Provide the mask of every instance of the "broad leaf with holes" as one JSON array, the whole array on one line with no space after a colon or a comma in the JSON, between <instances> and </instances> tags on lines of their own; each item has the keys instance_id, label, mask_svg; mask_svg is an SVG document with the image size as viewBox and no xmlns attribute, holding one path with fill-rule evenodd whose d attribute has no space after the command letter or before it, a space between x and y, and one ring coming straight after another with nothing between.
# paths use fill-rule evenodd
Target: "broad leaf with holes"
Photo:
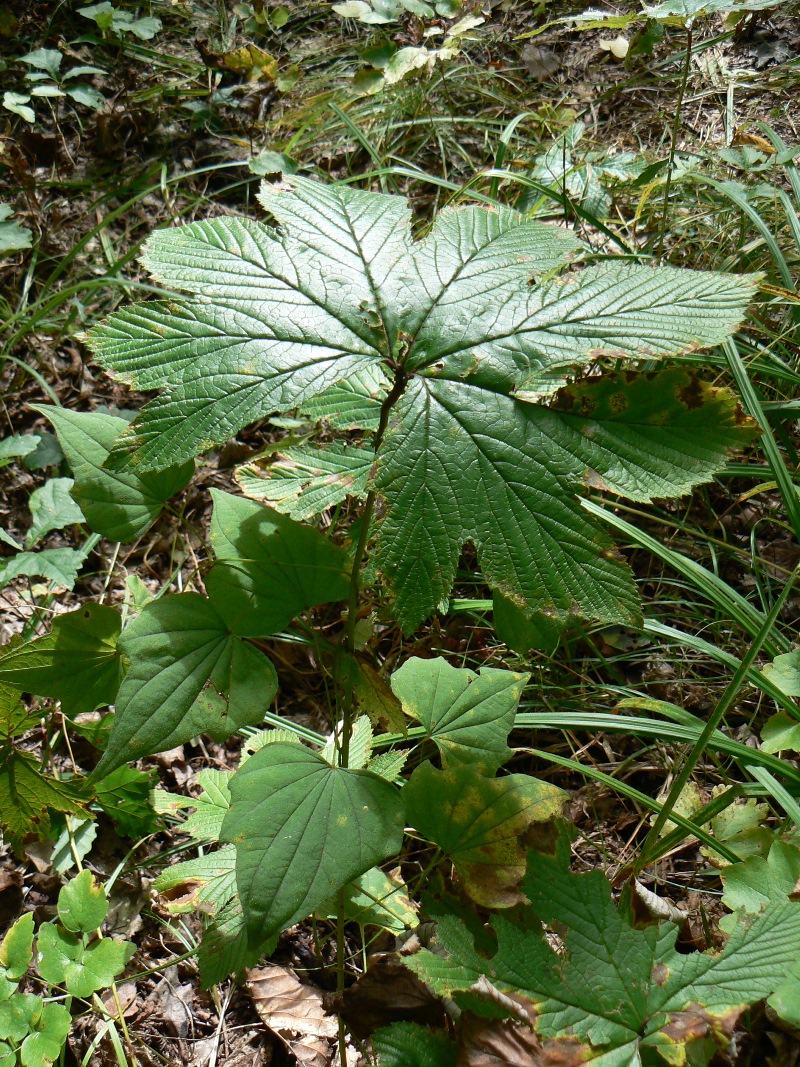
<instances>
[{"instance_id":1,"label":"broad leaf with holes","mask_svg":"<svg viewBox=\"0 0 800 1067\"><path fill-rule=\"evenodd\" d=\"M274 743L255 753L231 779L232 806L223 824L222 840L236 844L237 885L251 941L260 942L314 911L341 888L399 850L403 831L403 806L400 793L391 783L368 771L334 767L321 756L298 744Z\"/></svg>"},{"instance_id":2,"label":"broad leaf with holes","mask_svg":"<svg viewBox=\"0 0 800 1067\"><path fill-rule=\"evenodd\" d=\"M599 871L576 875L569 871L569 848L560 848L555 856L531 852L524 889L530 903L530 921L513 921L501 915L491 920L498 947L491 957L480 954L461 920L450 914L438 926L439 953L424 949L405 963L437 993L449 996L470 992L470 1009L477 1010L483 995L486 1015L497 1017L498 1003L493 991L510 994L535 1021L537 1035L555 1039L547 1046L555 1061L559 1046L567 1062L576 1063L595 1059L608 1067L636 1067L653 1063L656 1051L669 1063L707 1064L716 1049L726 1046L742 1009L770 994L795 965L800 946L800 905L784 900L770 902L758 916L742 916L722 952L679 953L675 948L676 926L664 922L635 929L615 906L609 884ZM559 930L564 952L553 951L541 924Z\"/></svg>"},{"instance_id":3,"label":"broad leaf with holes","mask_svg":"<svg viewBox=\"0 0 800 1067\"><path fill-rule=\"evenodd\" d=\"M161 389L118 440L105 466L139 473L184 461L226 440L249 423L277 412L307 409L316 397L368 376L394 378L386 396L372 484L385 500L377 561L396 593L396 617L408 632L450 595L460 549L471 540L489 586L531 616L538 612L562 626L576 614L624 624L639 618L632 573L614 554L610 539L580 507L577 497L585 481L637 499L683 493L723 466L727 450L748 441L754 429L729 395L705 387L686 369L639 377L616 373L578 383L548 406L548 398L577 370L602 357L658 359L722 343L741 320L754 288L752 278L613 263L556 276L581 246L570 232L535 222L508 208L472 206L441 211L424 240L412 241L406 200L294 177L263 187L260 198L278 228L241 218L218 218L156 233L147 244L144 261L157 280L192 295L177 302L150 302L123 309L92 331L92 345L105 366L141 390Z\"/></svg>"}]
</instances>

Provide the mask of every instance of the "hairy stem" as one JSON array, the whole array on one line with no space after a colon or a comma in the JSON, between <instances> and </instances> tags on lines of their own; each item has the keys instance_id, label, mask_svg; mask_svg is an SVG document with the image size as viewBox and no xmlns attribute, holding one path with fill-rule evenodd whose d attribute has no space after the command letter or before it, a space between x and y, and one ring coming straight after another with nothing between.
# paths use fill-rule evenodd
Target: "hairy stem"
<instances>
[{"instance_id":1,"label":"hairy stem","mask_svg":"<svg viewBox=\"0 0 800 1067\"><path fill-rule=\"evenodd\" d=\"M691 20L686 24L686 54L672 130L667 174L664 193L664 200L657 257L660 264L663 257L665 235L668 219L669 201L676 148L680 130L683 100L685 96L691 62L693 41L693 32Z\"/></svg>"},{"instance_id":2,"label":"hairy stem","mask_svg":"<svg viewBox=\"0 0 800 1067\"><path fill-rule=\"evenodd\" d=\"M351 657L355 650L355 630L360 592L360 576L369 538L376 497L375 489L368 492L361 521L361 527L353 558L347 606L347 620L342 643L342 651L345 657ZM339 765L345 768L348 764L354 705L353 678L348 658L342 671L341 700L340 707L341 739L339 749ZM407 376L398 369L393 386L382 406L374 446L377 453L386 431L390 412L402 394L407 383Z\"/></svg>"}]
</instances>

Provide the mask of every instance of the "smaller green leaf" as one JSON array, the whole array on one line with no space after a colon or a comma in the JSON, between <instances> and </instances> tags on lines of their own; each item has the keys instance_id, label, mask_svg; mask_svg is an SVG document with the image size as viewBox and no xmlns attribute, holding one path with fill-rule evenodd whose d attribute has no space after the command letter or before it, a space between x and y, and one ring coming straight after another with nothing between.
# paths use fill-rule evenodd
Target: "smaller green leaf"
<instances>
[{"instance_id":1,"label":"smaller green leaf","mask_svg":"<svg viewBox=\"0 0 800 1067\"><path fill-rule=\"evenodd\" d=\"M105 98L101 92L92 86L87 84L79 83L72 86L66 90L66 94L76 102L97 110L101 109L105 103Z\"/></svg>"},{"instance_id":2,"label":"smaller green leaf","mask_svg":"<svg viewBox=\"0 0 800 1067\"><path fill-rule=\"evenodd\" d=\"M280 630L302 611L325 602L345 599L349 591L349 560L345 551L332 543L316 530L299 524L250 500L211 490L214 504L211 528L211 542L218 561L205 579L209 597L237 635L244 637L264 636Z\"/></svg>"},{"instance_id":3,"label":"smaller green leaf","mask_svg":"<svg viewBox=\"0 0 800 1067\"><path fill-rule=\"evenodd\" d=\"M398 934L418 923L417 913L411 903L406 886L401 879L388 876L379 868L373 868L345 887L343 892L345 921L366 925L374 925ZM337 914L337 900L333 899L320 906L318 913L327 918L335 918Z\"/></svg>"},{"instance_id":4,"label":"smaller green leaf","mask_svg":"<svg viewBox=\"0 0 800 1067\"><path fill-rule=\"evenodd\" d=\"M403 831L403 804L397 788L368 771L334 767L317 754L300 745L279 743L267 746L250 758L231 780L232 805L223 825L221 840L237 845L237 883L251 942L260 942L315 910L342 887L399 850Z\"/></svg>"},{"instance_id":5,"label":"smaller green leaf","mask_svg":"<svg viewBox=\"0 0 800 1067\"><path fill-rule=\"evenodd\" d=\"M65 928L73 933L86 934L99 929L105 919L108 909L108 903L102 886L97 883L89 870L84 869L62 888L58 898L58 915Z\"/></svg>"},{"instance_id":6,"label":"smaller green leaf","mask_svg":"<svg viewBox=\"0 0 800 1067\"><path fill-rule=\"evenodd\" d=\"M17 1046L30 1031L28 1018L32 1008L31 1001L35 1000L39 1004L39 999L28 994L19 994L0 1003L0 1039L10 1041Z\"/></svg>"},{"instance_id":7,"label":"smaller green leaf","mask_svg":"<svg viewBox=\"0 0 800 1067\"><path fill-rule=\"evenodd\" d=\"M72 716L114 703L123 673L121 656L117 650L117 640L122 626L119 612L105 605L86 601L79 609L54 618L52 632L9 651L0 658L0 682L12 685L23 691L60 700L65 714Z\"/></svg>"},{"instance_id":8,"label":"smaller green leaf","mask_svg":"<svg viewBox=\"0 0 800 1067\"><path fill-rule=\"evenodd\" d=\"M800 848L793 844L775 839L766 856L751 856L741 862L727 866L721 874L724 887L722 902L733 911L757 915L772 901L782 901L794 896L800 877ZM736 915L723 917L721 925L727 932L731 931L739 919Z\"/></svg>"},{"instance_id":9,"label":"smaller green leaf","mask_svg":"<svg viewBox=\"0 0 800 1067\"><path fill-rule=\"evenodd\" d=\"M564 627L562 623L539 612L529 616L509 599L495 591L493 597L493 622L498 638L514 651L524 656L528 655L532 650L552 653L558 645Z\"/></svg>"},{"instance_id":10,"label":"smaller green leaf","mask_svg":"<svg viewBox=\"0 0 800 1067\"><path fill-rule=\"evenodd\" d=\"M0 1034L9 1037L17 1045L21 1042L18 1061L25 1067L48 1067L58 1058L65 1043L71 1026L70 1012L60 1004L44 1003L36 995L26 994L17 996L0 1006L0 1016L6 1008L5 1019L0 1018ZM13 1033L5 1032L13 1029Z\"/></svg>"},{"instance_id":11,"label":"smaller green leaf","mask_svg":"<svg viewBox=\"0 0 800 1067\"><path fill-rule=\"evenodd\" d=\"M47 837L51 826L47 809L87 817L86 807L87 799L80 787L70 782L61 781L42 775L36 759L26 753L11 748L5 752L0 760L0 823L8 839L17 849L30 837Z\"/></svg>"},{"instance_id":12,"label":"smaller green leaf","mask_svg":"<svg viewBox=\"0 0 800 1067\"><path fill-rule=\"evenodd\" d=\"M243 726L260 722L277 689L277 678L271 662L259 650L235 637L212 603L194 592L166 596L150 603L124 631L118 644L130 664L115 701L116 714L106 750L94 775L102 777L128 761L176 746L206 732L222 740Z\"/></svg>"},{"instance_id":13,"label":"smaller green leaf","mask_svg":"<svg viewBox=\"0 0 800 1067\"><path fill-rule=\"evenodd\" d=\"M443 659L422 659L412 656L392 676L391 685L406 714L420 722L439 749L445 769L460 763L476 764L490 777L512 754L505 741L513 727L518 702L530 675L483 667L478 674L466 669L454 668Z\"/></svg>"},{"instance_id":14,"label":"smaller green leaf","mask_svg":"<svg viewBox=\"0 0 800 1067\"><path fill-rule=\"evenodd\" d=\"M19 57L19 61L37 69L46 71L54 80L58 80L59 72L63 57L59 50L53 49L38 48L36 50Z\"/></svg>"},{"instance_id":15,"label":"smaller green leaf","mask_svg":"<svg viewBox=\"0 0 800 1067\"><path fill-rule=\"evenodd\" d=\"M48 431L40 431L38 435L39 442L36 447L26 455L23 461L23 465L28 471L45 470L51 467L59 466L64 458L64 455L56 436Z\"/></svg>"},{"instance_id":16,"label":"smaller green leaf","mask_svg":"<svg viewBox=\"0 0 800 1067\"><path fill-rule=\"evenodd\" d=\"M420 1024L401 1022L377 1031L371 1041L380 1067L456 1067L458 1049L455 1043L443 1032L432 1032Z\"/></svg>"},{"instance_id":17,"label":"smaller green leaf","mask_svg":"<svg viewBox=\"0 0 800 1067\"><path fill-rule=\"evenodd\" d=\"M0 1002L7 1000L15 991L19 980L26 972L31 961L33 953L33 914L29 912L19 918L10 928L0 944Z\"/></svg>"},{"instance_id":18,"label":"smaller green leaf","mask_svg":"<svg viewBox=\"0 0 800 1067\"><path fill-rule=\"evenodd\" d=\"M23 552L9 558L0 560L0 589L18 577L35 577L44 579L68 590L73 589L87 554L83 549L60 548L47 549L37 552Z\"/></svg>"},{"instance_id":19,"label":"smaller green leaf","mask_svg":"<svg viewBox=\"0 0 800 1067\"><path fill-rule=\"evenodd\" d=\"M37 712L29 712L23 705L20 693L14 688L0 682L0 739L9 740L21 736L39 724L42 716Z\"/></svg>"},{"instance_id":20,"label":"smaller green leaf","mask_svg":"<svg viewBox=\"0 0 800 1067\"><path fill-rule=\"evenodd\" d=\"M15 459L23 457L35 451L40 439L37 435L29 434L14 434L0 440L0 468L5 467ZM3 217L8 217L4 212Z\"/></svg>"},{"instance_id":21,"label":"smaller green leaf","mask_svg":"<svg viewBox=\"0 0 800 1067\"><path fill-rule=\"evenodd\" d=\"M154 473L138 475L127 472L110 471L103 467L115 440L128 425L128 419L99 412L82 413L60 407L32 405L51 422L75 478L73 497L80 506L86 521L93 530L114 541L131 541L142 535L155 521L167 500L187 484L194 470L194 464L189 462Z\"/></svg>"},{"instance_id":22,"label":"smaller green leaf","mask_svg":"<svg viewBox=\"0 0 800 1067\"><path fill-rule=\"evenodd\" d=\"M69 1012L62 1004L44 1003L35 997L38 1006L32 1012L32 1027L36 1030L24 1039L20 1052L20 1057L23 1067L48 1067L59 1057L68 1037L72 1020Z\"/></svg>"},{"instance_id":23,"label":"smaller green leaf","mask_svg":"<svg viewBox=\"0 0 800 1067\"><path fill-rule=\"evenodd\" d=\"M23 94L11 91L5 91L3 95L3 107L8 111L19 116L29 123L33 124L36 119L35 111L27 105L30 98L30 94Z\"/></svg>"},{"instance_id":24,"label":"smaller green leaf","mask_svg":"<svg viewBox=\"0 0 800 1067\"><path fill-rule=\"evenodd\" d=\"M133 838L141 838L154 831L158 824L158 818L150 800L152 786L150 773L127 766L121 766L95 784L95 799L104 812L113 820L121 834Z\"/></svg>"},{"instance_id":25,"label":"smaller green leaf","mask_svg":"<svg viewBox=\"0 0 800 1067\"><path fill-rule=\"evenodd\" d=\"M64 985L71 995L84 998L110 985L114 978L122 972L135 951L135 945L130 942L118 942L106 937L87 946L82 939L52 923L45 923L40 926L37 939L39 971L42 978L51 985Z\"/></svg>"},{"instance_id":26,"label":"smaller green leaf","mask_svg":"<svg viewBox=\"0 0 800 1067\"><path fill-rule=\"evenodd\" d=\"M767 804L760 804L753 798L737 800L712 819L710 825L715 838L729 845L742 860L749 856L766 855L774 839L773 833L764 823L769 813ZM728 861L714 850L703 846L700 852L716 866L723 867L728 866ZM712 798L725 788L716 786L712 793Z\"/></svg>"},{"instance_id":27,"label":"smaller green leaf","mask_svg":"<svg viewBox=\"0 0 800 1067\"><path fill-rule=\"evenodd\" d=\"M230 975L240 973L246 966L253 966L258 959L271 956L277 943L277 935L254 945L249 941L241 904L236 898L223 909L205 931L197 954L202 986L206 989L225 980Z\"/></svg>"},{"instance_id":28,"label":"smaller green leaf","mask_svg":"<svg viewBox=\"0 0 800 1067\"><path fill-rule=\"evenodd\" d=\"M59 874L63 874L79 864L90 852L97 835L97 825L93 818L78 819L73 817L69 819L65 818L55 818L51 830L51 835L59 824L62 827L56 838L50 860L53 869Z\"/></svg>"},{"instance_id":29,"label":"smaller green leaf","mask_svg":"<svg viewBox=\"0 0 800 1067\"><path fill-rule=\"evenodd\" d=\"M23 226L18 221L5 221L14 213L8 205L0 203L0 254L12 251L18 251L30 248L32 243L30 230ZM6 442L0 442L0 466L4 465L1 460L4 453L3 446ZM21 435L13 435L17 437Z\"/></svg>"},{"instance_id":30,"label":"smaller green leaf","mask_svg":"<svg viewBox=\"0 0 800 1067\"><path fill-rule=\"evenodd\" d=\"M219 841L223 821L230 808L231 796L229 784L234 772L206 769L197 773L197 781L201 788L200 796L190 799L190 805L196 809L185 822L183 830L198 842Z\"/></svg>"},{"instance_id":31,"label":"smaller green leaf","mask_svg":"<svg viewBox=\"0 0 800 1067\"><path fill-rule=\"evenodd\" d=\"M235 851L234 846L226 846L213 852L170 866L153 881L155 891L167 895L165 907L171 916L197 910L209 911L213 914L221 910L236 898Z\"/></svg>"},{"instance_id":32,"label":"smaller green leaf","mask_svg":"<svg viewBox=\"0 0 800 1067\"><path fill-rule=\"evenodd\" d=\"M420 833L440 847L456 867L468 895L479 904L493 908L510 907L526 899L519 886L526 872L528 837L534 828L545 838L547 834L547 823L559 816L566 796L562 790L527 775L516 774L498 778L486 778L475 765L454 765L446 771L438 771L427 761L416 768L403 792L408 820Z\"/></svg>"},{"instance_id":33,"label":"smaller green leaf","mask_svg":"<svg viewBox=\"0 0 800 1067\"><path fill-rule=\"evenodd\" d=\"M761 733L763 751L770 753L786 751L800 751L800 720L791 717L784 711L780 711L769 718L762 728Z\"/></svg>"},{"instance_id":34,"label":"smaller green leaf","mask_svg":"<svg viewBox=\"0 0 800 1067\"><path fill-rule=\"evenodd\" d=\"M761 668L763 674L786 695L792 697L800 697L800 649L795 649L790 652L776 656L771 663Z\"/></svg>"}]
</instances>

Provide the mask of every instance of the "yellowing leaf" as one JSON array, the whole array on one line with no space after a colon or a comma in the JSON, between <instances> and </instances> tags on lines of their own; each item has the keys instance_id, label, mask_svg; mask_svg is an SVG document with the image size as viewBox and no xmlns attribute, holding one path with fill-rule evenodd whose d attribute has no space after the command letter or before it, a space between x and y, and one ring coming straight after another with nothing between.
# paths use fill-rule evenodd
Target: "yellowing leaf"
<instances>
[{"instance_id":1,"label":"yellowing leaf","mask_svg":"<svg viewBox=\"0 0 800 1067\"><path fill-rule=\"evenodd\" d=\"M529 776L518 774L489 779L473 766L455 766L442 773L428 763L424 763L415 770L403 792L407 819L419 832L439 846L455 866L467 894L480 905L493 908L508 908L526 899L520 885L525 874L530 835L537 835L544 842L553 834L548 824L560 814L566 795L562 790Z\"/></svg>"}]
</instances>

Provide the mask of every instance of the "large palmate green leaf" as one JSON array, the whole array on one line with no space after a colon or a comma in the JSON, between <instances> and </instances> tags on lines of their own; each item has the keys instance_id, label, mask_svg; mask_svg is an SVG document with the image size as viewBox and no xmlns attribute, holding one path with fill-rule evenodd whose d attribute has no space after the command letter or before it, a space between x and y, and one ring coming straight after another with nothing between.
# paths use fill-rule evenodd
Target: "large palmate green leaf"
<instances>
[{"instance_id":1,"label":"large palmate green leaf","mask_svg":"<svg viewBox=\"0 0 800 1067\"><path fill-rule=\"evenodd\" d=\"M800 945L800 906L785 899L771 902L755 917L741 917L722 952L684 953L675 950L676 927L666 922L633 928L614 904L609 884L598 870L577 876L569 872L567 848L552 856L531 852L524 887L535 921L516 923L500 915L492 920L498 948L490 958L477 951L470 934L456 916L444 916L439 925L440 952L424 949L404 962L440 995L471 991L510 993L535 1021L536 1032L544 1038L556 1038L548 1047L554 1062L560 1045L567 1062L596 1061L606 1067L638 1067L652 1063L655 1049L671 1064L705 1064L728 1041L738 1016L745 1007L772 993L796 963ZM540 924L559 930L564 952L553 951ZM486 998L486 1015L497 1015L497 999ZM476 1011L476 997L470 997L470 1007Z\"/></svg>"},{"instance_id":2,"label":"large palmate green leaf","mask_svg":"<svg viewBox=\"0 0 800 1067\"><path fill-rule=\"evenodd\" d=\"M313 751L296 744L276 743L265 746L245 763L231 780L232 807L224 822L221 839L236 844L237 885L251 940L259 942L319 908L342 887L399 850L403 831L403 807L399 791L390 783L368 771L335 767Z\"/></svg>"},{"instance_id":3,"label":"large palmate green leaf","mask_svg":"<svg viewBox=\"0 0 800 1067\"><path fill-rule=\"evenodd\" d=\"M212 601L237 635L255 637L272 634L284 627L299 612L322 603L346 598L349 588L349 561L346 553L316 530L298 523L251 500L212 490L214 505L211 528L211 542L217 561L206 578L206 587Z\"/></svg>"},{"instance_id":4,"label":"large palmate green leaf","mask_svg":"<svg viewBox=\"0 0 800 1067\"><path fill-rule=\"evenodd\" d=\"M445 768L460 763L475 764L488 775L493 775L512 753L505 741L513 727L516 708L529 675L485 667L477 674L471 670L454 668L441 658L425 660L412 656L392 675L391 688L401 702L405 713L421 722L427 734L437 745Z\"/></svg>"},{"instance_id":5,"label":"large palmate green leaf","mask_svg":"<svg viewBox=\"0 0 800 1067\"><path fill-rule=\"evenodd\" d=\"M262 187L261 200L279 226L223 217L157 233L148 242L144 261L158 280L194 295L174 304L147 303L119 311L92 332L92 345L105 366L141 389L162 389L121 436L106 464L112 468L144 471L185 460L229 438L250 422L287 409L305 409L349 383L395 377L383 407L394 406L372 470L374 485L385 499L377 559L397 594L396 614L409 631L449 596L461 547L472 540L488 583L511 603L563 625L574 614L625 623L637 618L637 599L630 571L613 555L611 541L581 509L575 496L586 482L640 499L683 492L710 477L754 430L730 397L702 386L688 370L637 379L617 374L580 383L543 406L575 370L601 358L662 358L721 343L738 324L753 290L752 278L612 263L554 277L581 245L568 231L539 224L510 209L472 206L442 211L424 241L412 242L405 200L293 177Z\"/></svg>"},{"instance_id":6,"label":"large palmate green leaf","mask_svg":"<svg viewBox=\"0 0 800 1067\"><path fill-rule=\"evenodd\" d=\"M120 613L107 606L87 601L77 610L55 617L51 632L30 642L12 648L0 657L0 682L25 692L60 699L64 712L70 716L114 703L123 673L122 660L116 645L121 628Z\"/></svg>"},{"instance_id":7,"label":"large palmate green leaf","mask_svg":"<svg viewBox=\"0 0 800 1067\"><path fill-rule=\"evenodd\" d=\"M171 748L205 732L222 739L243 726L260 722L277 689L277 678L271 662L259 651L234 634L211 602L194 592L163 597L149 604L124 631L117 644L130 663L116 699L116 713L105 753L94 774L99 779L128 761Z\"/></svg>"},{"instance_id":8,"label":"large palmate green leaf","mask_svg":"<svg viewBox=\"0 0 800 1067\"><path fill-rule=\"evenodd\" d=\"M167 500L188 483L193 471L193 463L189 462L140 476L127 472L110 472L103 465L116 438L128 425L128 419L99 412L78 412L61 407L32 406L50 420L75 478L72 496L80 507L87 522L92 529L113 541L131 541L142 535L154 522Z\"/></svg>"}]
</instances>

